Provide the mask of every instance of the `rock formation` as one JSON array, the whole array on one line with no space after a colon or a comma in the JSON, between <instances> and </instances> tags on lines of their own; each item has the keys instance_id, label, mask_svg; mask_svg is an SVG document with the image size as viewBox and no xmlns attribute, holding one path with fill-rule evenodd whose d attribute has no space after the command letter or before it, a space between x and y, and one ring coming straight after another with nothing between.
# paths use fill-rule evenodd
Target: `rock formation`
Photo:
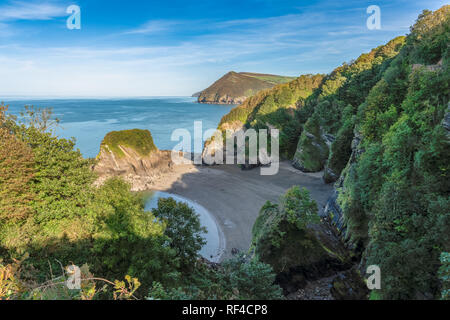
<instances>
[{"instance_id":1,"label":"rock formation","mask_svg":"<svg viewBox=\"0 0 450 320\"><path fill-rule=\"evenodd\" d=\"M93 169L100 176L96 183L101 184L107 179L112 177L119 176L131 183L133 191L140 191L148 189L156 179L162 175L171 171L173 167L173 163L171 159L171 151L158 150L154 144L149 130L136 130L114 131L107 134L101 144L100 152L97 157L97 162Z\"/></svg>"},{"instance_id":2,"label":"rock formation","mask_svg":"<svg viewBox=\"0 0 450 320\"><path fill-rule=\"evenodd\" d=\"M255 254L260 260L271 265L277 275L276 280L286 294L292 293L305 286L308 282L333 275L340 271L351 268L351 259L346 249L326 223L320 223L317 217L317 207L315 202L309 199L309 194L294 188L289 190L285 196L281 198L279 205L267 204L263 207L253 229L253 246ZM316 223L311 220L313 215L317 218Z\"/></svg>"},{"instance_id":3,"label":"rock formation","mask_svg":"<svg viewBox=\"0 0 450 320\"><path fill-rule=\"evenodd\" d=\"M292 163L294 167L304 172L314 172L321 171L324 167L329 154L329 147L334 140L334 136L327 134L323 134L318 122L313 116L305 125L304 130L301 135L298 144Z\"/></svg>"}]
</instances>

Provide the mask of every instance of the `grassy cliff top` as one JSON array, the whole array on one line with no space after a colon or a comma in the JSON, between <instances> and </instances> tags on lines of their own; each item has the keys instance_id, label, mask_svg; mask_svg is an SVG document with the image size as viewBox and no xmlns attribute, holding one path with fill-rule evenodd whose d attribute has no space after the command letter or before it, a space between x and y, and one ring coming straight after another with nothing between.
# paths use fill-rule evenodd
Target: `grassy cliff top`
<instances>
[{"instance_id":1,"label":"grassy cliff top","mask_svg":"<svg viewBox=\"0 0 450 320\"><path fill-rule=\"evenodd\" d=\"M268 82L273 84L274 85L286 83L296 79L297 77L284 76L268 74L264 74L245 72L240 72L240 74L246 76L251 77Z\"/></svg>"},{"instance_id":2,"label":"grassy cliff top","mask_svg":"<svg viewBox=\"0 0 450 320\"><path fill-rule=\"evenodd\" d=\"M109 132L104 138L101 145L106 146L115 154L121 157L126 156L123 152L118 146L133 148L139 155L146 156L152 152L158 150L154 143L152 136L149 130L131 129L132 130L113 131Z\"/></svg>"}]
</instances>

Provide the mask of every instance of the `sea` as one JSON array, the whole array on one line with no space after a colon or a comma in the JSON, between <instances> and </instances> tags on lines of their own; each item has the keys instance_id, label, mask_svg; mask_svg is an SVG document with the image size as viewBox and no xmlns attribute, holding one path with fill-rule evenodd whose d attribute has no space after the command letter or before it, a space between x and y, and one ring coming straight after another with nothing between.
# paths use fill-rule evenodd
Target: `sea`
<instances>
[{"instance_id":1,"label":"sea","mask_svg":"<svg viewBox=\"0 0 450 320\"><path fill-rule=\"evenodd\" d=\"M85 158L95 158L99 152L101 141L108 132L113 131L131 129L149 129L156 145L160 150L172 150L182 139L171 141L172 133L177 129L187 129L191 134L191 146L194 147L194 138L203 142L205 137L194 137L194 121L201 121L203 132L209 129L216 129L221 118L230 111L233 106L227 105L201 104L196 103L196 98L190 97L156 97L134 98L99 98L79 99L12 97L1 99L9 108L9 112L16 115L23 111L25 105L31 105L38 108L52 108L55 116L60 120L60 124L55 130L55 134L63 138L75 138L77 147Z\"/></svg>"}]
</instances>

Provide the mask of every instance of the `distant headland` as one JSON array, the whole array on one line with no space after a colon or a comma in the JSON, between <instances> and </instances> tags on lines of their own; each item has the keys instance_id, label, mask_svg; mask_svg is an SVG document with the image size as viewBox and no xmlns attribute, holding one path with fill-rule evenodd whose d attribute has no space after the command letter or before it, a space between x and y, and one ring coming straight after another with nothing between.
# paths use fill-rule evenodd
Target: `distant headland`
<instances>
[{"instance_id":1,"label":"distant headland","mask_svg":"<svg viewBox=\"0 0 450 320\"><path fill-rule=\"evenodd\" d=\"M198 103L221 104L241 104L249 97L265 89L269 89L279 84L286 83L295 79L295 77L282 76L278 75L243 72L236 73L238 72L230 71L206 89L200 92L193 94L193 97L198 97Z\"/></svg>"}]
</instances>

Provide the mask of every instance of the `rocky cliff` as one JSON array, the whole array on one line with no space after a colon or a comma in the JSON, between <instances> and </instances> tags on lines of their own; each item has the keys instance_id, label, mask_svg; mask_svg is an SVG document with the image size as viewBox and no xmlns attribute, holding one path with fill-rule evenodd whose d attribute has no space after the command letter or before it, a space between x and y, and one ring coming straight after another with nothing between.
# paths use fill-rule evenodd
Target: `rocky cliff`
<instances>
[{"instance_id":1,"label":"rocky cliff","mask_svg":"<svg viewBox=\"0 0 450 320\"><path fill-rule=\"evenodd\" d=\"M144 130L134 129L135 130L115 131L111 132L106 135L102 142L100 150L94 170L100 176L96 184L101 184L107 179L112 177L119 176L131 183L133 191L140 191L145 190L151 187L152 183L162 175L171 171L173 167L170 151L158 150L154 144L151 134L148 130Z\"/></svg>"}]
</instances>

